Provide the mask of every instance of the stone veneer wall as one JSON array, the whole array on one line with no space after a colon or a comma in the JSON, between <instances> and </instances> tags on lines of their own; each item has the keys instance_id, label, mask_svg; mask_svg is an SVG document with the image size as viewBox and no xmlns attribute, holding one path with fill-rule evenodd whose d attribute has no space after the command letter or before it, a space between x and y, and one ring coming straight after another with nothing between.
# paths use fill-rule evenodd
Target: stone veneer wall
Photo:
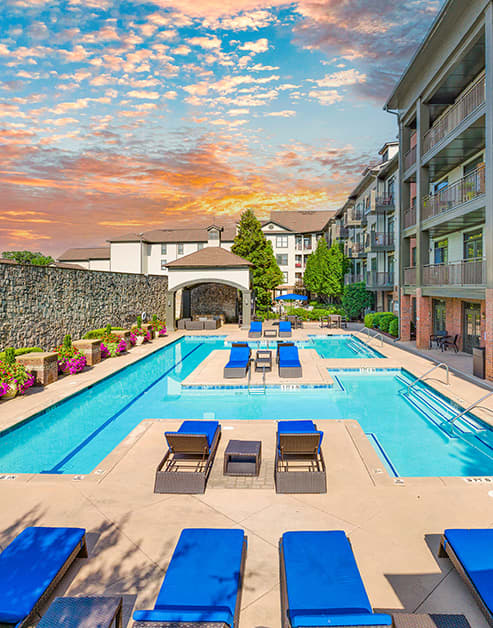
<instances>
[{"instance_id":1,"label":"stone veneer wall","mask_svg":"<svg viewBox=\"0 0 493 628\"><path fill-rule=\"evenodd\" d=\"M211 283L201 284L191 289L191 313L192 317L196 316L211 315L217 315L224 314L226 322L237 322L237 316L236 307L238 290L233 287L221 284Z\"/></svg>"},{"instance_id":2,"label":"stone veneer wall","mask_svg":"<svg viewBox=\"0 0 493 628\"><path fill-rule=\"evenodd\" d=\"M71 334L73 339L81 338L88 330L103 327L110 323L114 326L126 327L135 322L136 316L144 311L150 316L154 314L163 319L165 318L168 277L151 275L147 277L134 274L51 267L44 267L5 263L0 262L0 350L6 347L38 346L48 350L62 341L65 334Z\"/></svg>"}]
</instances>

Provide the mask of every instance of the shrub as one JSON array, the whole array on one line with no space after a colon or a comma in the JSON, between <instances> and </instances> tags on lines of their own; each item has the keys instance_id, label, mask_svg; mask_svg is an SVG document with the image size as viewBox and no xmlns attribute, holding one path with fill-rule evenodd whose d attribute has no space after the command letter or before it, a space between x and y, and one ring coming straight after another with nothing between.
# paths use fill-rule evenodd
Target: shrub
<instances>
[{"instance_id":1,"label":"shrub","mask_svg":"<svg viewBox=\"0 0 493 628\"><path fill-rule=\"evenodd\" d=\"M10 347L5 349L5 354L4 363L8 365L12 365L15 364L15 352L14 348Z\"/></svg>"},{"instance_id":2,"label":"shrub","mask_svg":"<svg viewBox=\"0 0 493 628\"><path fill-rule=\"evenodd\" d=\"M53 350L58 354L58 362L59 372L74 374L82 371L85 367L87 363L86 357L81 354L71 343L71 339L68 334L64 339L64 343Z\"/></svg>"},{"instance_id":3,"label":"shrub","mask_svg":"<svg viewBox=\"0 0 493 628\"><path fill-rule=\"evenodd\" d=\"M140 328L142 325L142 316L140 315L138 315L136 321L137 321L137 325L136 326Z\"/></svg>"},{"instance_id":4,"label":"shrub","mask_svg":"<svg viewBox=\"0 0 493 628\"><path fill-rule=\"evenodd\" d=\"M25 347L21 348L15 349L15 356L18 356L34 352L42 352L43 350L42 348L38 347ZM0 361L5 360L5 351L1 353L0 354Z\"/></svg>"},{"instance_id":5,"label":"shrub","mask_svg":"<svg viewBox=\"0 0 493 628\"><path fill-rule=\"evenodd\" d=\"M365 327L370 328L372 328L375 315L375 313L369 313L365 315L364 319L364 323Z\"/></svg>"},{"instance_id":6,"label":"shrub","mask_svg":"<svg viewBox=\"0 0 493 628\"><path fill-rule=\"evenodd\" d=\"M373 295L366 290L366 285L363 281L357 283L349 284L344 287L344 291L342 299L342 305L348 319L352 319L359 318L364 310L372 306L373 300Z\"/></svg>"},{"instance_id":7,"label":"shrub","mask_svg":"<svg viewBox=\"0 0 493 628\"><path fill-rule=\"evenodd\" d=\"M23 365L16 363L15 358L13 363L0 362L0 398L9 392L10 390L14 389L17 394L24 394L26 390L34 384L35 380L34 374L28 372Z\"/></svg>"},{"instance_id":8,"label":"shrub","mask_svg":"<svg viewBox=\"0 0 493 628\"><path fill-rule=\"evenodd\" d=\"M72 340L70 335L68 334L64 336L63 343L63 347L67 348L65 349L70 349L72 346Z\"/></svg>"},{"instance_id":9,"label":"shrub","mask_svg":"<svg viewBox=\"0 0 493 628\"><path fill-rule=\"evenodd\" d=\"M399 321L398 317L395 317L390 323L389 328L389 332L392 336L397 337L398 337L399 333Z\"/></svg>"},{"instance_id":10,"label":"shrub","mask_svg":"<svg viewBox=\"0 0 493 628\"><path fill-rule=\"evenodd\" d=\"M115 330L123 330L123 328L121 327L112 327L108 325L104 328L92 330L86 333L83 337L85 339L97 339L102 338L105 333L108 333L108 327L110 333Z\"/></svg>"},{"instance_id":11,"label":"shrub","mask_svg":"<svg viewBox=\"0 0 493 628\"><path fill-rule=\"evenodd\" d=\"M388 333L389 329L390 323L396 318L394 314L383 314L380 318L379 326L382 332Z\"/></svg>"}]
</instances>

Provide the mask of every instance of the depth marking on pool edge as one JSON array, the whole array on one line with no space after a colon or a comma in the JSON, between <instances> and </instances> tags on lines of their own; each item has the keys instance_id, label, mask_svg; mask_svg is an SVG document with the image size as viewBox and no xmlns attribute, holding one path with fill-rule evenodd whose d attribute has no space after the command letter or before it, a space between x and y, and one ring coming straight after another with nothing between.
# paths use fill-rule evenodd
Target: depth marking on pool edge
<instances>
[{"instance_id":1,"label":"depth marking on pool edge","mask_svg":"<svg viewBox=\"0 0 493 628\"><path fill-rule=\"evenodd\" d=\"M205 344L202 342L195 347L152 383L121 409L107 420L89 435L77 446L50 470L41 471L41 474L54 474L61 473L60 468L70 460L86 446L101 432L111 423L115 420L141 397L185 360L195 351Z\"/></svg>"},{"instance_id":2,"label":"depth marking on pool edge","mask_svg":"<svg viewBox=\"0 0 493 628\"><path fill-rule=\"evenodd\" d=\"M399 473L386 452L375 433L369 432L365 434L370 437L374 442L384 458L388 465L395 478L399 478Z\"/></svg>"}]
</instances>

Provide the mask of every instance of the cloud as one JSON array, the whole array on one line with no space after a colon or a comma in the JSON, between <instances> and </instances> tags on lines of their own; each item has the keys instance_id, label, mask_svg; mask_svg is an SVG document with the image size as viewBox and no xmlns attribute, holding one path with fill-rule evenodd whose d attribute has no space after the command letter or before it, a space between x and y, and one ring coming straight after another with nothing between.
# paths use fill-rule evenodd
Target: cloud
<instances>
[{"instance_id":1,"label":"cloud","mask_svg":"<svg viewBox=\"0 0 493 628\"><path fill-rule=\"evenodd\" d=\"M334 104L343 100L343 96L335 90L312 90L307 93L309 97L317 100L320 104L325 105L330 105Z\"/></svg>"},{"instance_id":2,"label":"cloud","mask_svg":"<svg viewBox=\"0 0 493 628\"><path fill-rule=\"evenodd\" d=\"M269 117L284 117L288 118L289 117L293 117L296 115L296 111L292 110L283 110L281 111L265 113L264 116Z\"/></svg>"},{"instance_id":3,"label":"cloud","mask_svg":"<svg viewBox=\"0 0 493 628\"><path fill-rule=\"evenodd\" d=\"M208 50L216 50L221 48L221 40L214 35L212 36L200 36L194 37L187 39L187 43L192 46L196 46Z\"/></svg>"},{"instance_id":4,"label":"cloud","mask_svg":"<svg viewBox=\"0 0 493 628\"><path fill-rule=\"evenodd\" d=\"M209 22L205 19L205 25L211 28L219 29L227 31L232 31L257 30L268 26L277 21L275 15L269 11L264 9L254 10L255 11L244 12L230 17L226 17Z\"/></svg>"},{"instance_id":5,"label":"cloud","mask_svg":"<svg viewBox=\"0 0 493 628\"><path fill-rule=\"evenodd\" d=\"M315 80L311 80L311 82L315 83L320 87L338 87L366 82L366 75L354 69L346 70L327 75L321 79Z\"/></svg>"},{"instance_id":6,"label":"cloud","mask_svg":"<svg viewBox=\"0 0 493 628\"><path fill-rule=\"evenodd\" d=\"M266 38L262 38L255 41L246 42L238 48L241 50L249 51L255 53L259 53L266 52L269 48L268 40Z\"/></svg>"},{"instance_id":7,"label":"cloud","mask_svg":"<svg viewBox=\"0 0 493 628\"><path fill-rule=\"evenodd\" d=\"M133 98L144 99L149 99L154 100L159 98L160 96L159 92L154 91L136 90L132 90L127 93L128 96Z\"/></svg>"}]
</instances>

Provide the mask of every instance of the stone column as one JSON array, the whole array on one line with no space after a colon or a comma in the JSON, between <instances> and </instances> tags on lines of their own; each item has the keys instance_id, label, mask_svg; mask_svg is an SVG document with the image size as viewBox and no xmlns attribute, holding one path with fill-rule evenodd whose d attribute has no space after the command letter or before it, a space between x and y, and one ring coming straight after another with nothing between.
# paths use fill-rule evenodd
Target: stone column
<instances>
[{"instance_id":1,"label":"stone column","mask_svg":"<svg viewBox=\"0 0 493 628\"><path fill-rule=\"evenodd\" d=\"M242 290L242 329L249 329L251 321L251 290Z\"/></svg>"},{"instance_id":2,"label":"stone column","mask_svg":"<svg viewBox=\"0 0 493 628\"><path fill-rule=\"evenodd\" d=\"M175 331L176 327L175 312L175 291L171 290L173 291L168 291L166 303L166 327L169 332Z\"/></svg>"}]
</instances>

